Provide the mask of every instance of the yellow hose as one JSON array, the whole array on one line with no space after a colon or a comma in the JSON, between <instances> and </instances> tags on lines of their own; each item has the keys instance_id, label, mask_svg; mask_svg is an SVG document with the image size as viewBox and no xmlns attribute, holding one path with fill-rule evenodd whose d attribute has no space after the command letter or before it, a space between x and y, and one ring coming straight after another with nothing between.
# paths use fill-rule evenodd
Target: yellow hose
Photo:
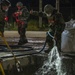
<instances>
[{"instance_id":1,"label":"yellow hose","mask_svg":"<svg viewBox=\"0 0 75 75\"><path fill-rule=\"evenodd\" d=\"M5 73L2 65L0 61L0 69L2 73L2 75L5 75Z\"/></svg>"},{"instance_id":2,"label":"yellow hose","mask_svg":"<svg viewBox=\"0 0 75 75\"><path fill-rule=\"evenodd\" d=\"M5 38L0 31L0 35L6 45L11 52L16 62L18 62L12 50L8 44Z\"/></svg>"},{"instance_id":3,"label":"yellow hose","mask_svg":"<svg viewBox=\"0 0 75 75\"><path fill-rule=\"evenodd\" d=\"M9 45L8 44L5 38L1 32L0 31L0 35L6 45L11 52L14 58L16 64L20 65L18 64L20 64L13 52ZM5 75L4 71L3 70L2 65L0 63L0 67L3 75ZM15 66L19 67L17 65Z\"/></svg>"}]
</instances>

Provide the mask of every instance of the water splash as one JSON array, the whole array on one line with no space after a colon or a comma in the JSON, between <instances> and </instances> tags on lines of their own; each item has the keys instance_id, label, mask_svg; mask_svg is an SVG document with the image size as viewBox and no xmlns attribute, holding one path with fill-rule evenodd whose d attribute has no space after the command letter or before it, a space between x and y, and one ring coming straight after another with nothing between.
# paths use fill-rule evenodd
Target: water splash
<instances>
[{"instance_id":1,"label":"water splash","mask_svg":"<svg viewBox=\"0 0 75 75\"><path fill-rule=\"evenodd\" d=\"M41 66L43 67L39 69L36 73L36 75L66 75L66 72L63 72L61 65L62 66L61 58L59 54L58 50L56 46L54 46L48 55L48 59L45 61L43 66Z\"/></svg>"}]
</instances>

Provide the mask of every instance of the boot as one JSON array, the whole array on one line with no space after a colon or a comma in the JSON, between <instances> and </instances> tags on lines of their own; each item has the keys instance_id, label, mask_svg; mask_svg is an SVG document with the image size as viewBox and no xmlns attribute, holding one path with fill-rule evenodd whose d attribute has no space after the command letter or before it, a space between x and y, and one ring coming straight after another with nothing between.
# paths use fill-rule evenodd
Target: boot
<instances>
[{"instance_id":1,"label":"boot","mask_svg":"<svg viewBox=\"0 0 75 75\"><path fill-rule=\"evenodd\" d=\"M23 45L29 42L28 41L27 39L20 39L18 43L18 45Z\"/></svg>"}]
</instances>

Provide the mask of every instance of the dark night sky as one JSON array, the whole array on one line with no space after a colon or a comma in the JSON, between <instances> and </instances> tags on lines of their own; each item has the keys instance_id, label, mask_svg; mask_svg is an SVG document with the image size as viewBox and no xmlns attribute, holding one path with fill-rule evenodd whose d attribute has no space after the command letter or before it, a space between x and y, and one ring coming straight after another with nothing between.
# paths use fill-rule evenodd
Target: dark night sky
<instances>
[{"instance_id":1,"label":"dark night sky","mask_svg":"<svg viewBox=\"0 0 75 75\"><path fill-rule=\"evenodd\" d=\"M74 13L75 15L75 0L60 0L60 11L62 14L65 20L66 21L70 20L70 19L72 15L74 19L75 17ZM21 1L28 9L29 10L33 9L34 11L38 11L39 9L39 0L9 0L10 1L12 6L16 6L16 3L19 1ZM55 4L56 0L42 0L43 2L43 8L46 4L50 4L54 6L55 8Z\"/></svg>"},{"instance_id":2,"label":"dark night sky","mask_svg":"<svg viewBox=\"0 0 75 75\"><path fill-rule=\"evenodd\" d=\"M22 3L27 6L29 10L30 9L33 9L38 10L39 4L39 0L8 0L11 2L12 6L15 6L18 1L24 2ZM61 5L59 6L63 7L66 6L70 6L72 3L72 6L75 6L75 0L69 0L69 2L68 2L65 0L60 0ZM57 0L42 0L43 2L43 6L45 6L47 4L53 4L51 5L55 6L55 1ZM66 2L65 3L65 1L66 1Z\"/></svg>"},{"instance_id":3,"label":"dark night sky","mask_svg":"<svg viewBox=\"0 0 75 75\"><path fill-rule=\"evenodd\" d=\"M60 9L59 10L62 14L66 22L68 20L73 16L74 20L75 18L75 0L60 0ZM22 2L24 6L25 5L26 6L28 10L34 9L32 10L37 11L39 10L39 0L9 0L11 3L12 7L16 8L15 7L17 2ZM43 9L46 4L50 4L54 6L55 8L56 0L41 0L44 2L42 3ZM3 0L0 0L1 1Z\"/></svg>"}]
</instances>

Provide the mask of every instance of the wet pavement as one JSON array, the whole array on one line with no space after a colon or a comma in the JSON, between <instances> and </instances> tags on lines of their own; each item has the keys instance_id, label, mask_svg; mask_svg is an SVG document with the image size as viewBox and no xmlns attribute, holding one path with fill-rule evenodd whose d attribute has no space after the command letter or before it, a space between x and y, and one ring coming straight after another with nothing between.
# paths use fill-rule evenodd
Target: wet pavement
<instances>
[{"instance_id":1,"label":"wet pavement","mask_svg":"<svg viewBox=\"0 0 75 75\"><path fill-rule=\"evenodd\" d=\"M22 56L18 56L18 58L21 62L22 67L24 72L19 73L15 73L18 71L13 72L12 74L11 70L12 71L11 69L10 73L8 69L7 71L7 68L8 64L12 64L13 66L13 62L14 63L12 58L9 58L9 55L11 57L12 56L11 52L0 52L0 57L3 58L3 65L5 69L6 75L11 75L9 74L14 75L33 75L34 72L35 74L35 70L36 72L38 68L41 67L41 66L43 62L43 55L39 53L40 54L32 55L29 53L34 53L39 52L42 48L45 42L45 37L34 37L36 38L32 37L28 37L27 40L28 38L28 43L27 43L22 46L30 47L34 49L32 50L31 51L28 47L29 51L23 52L25 51L15 52L13 53L17 56L18 55L24 55ZM19 37L14 37L10 36L9 38L8 36L4 38L6 39L6 40L10 46L16 45L17 46L19 40ZM18 50L27 50L27 48L21 48L23 47L18 48L18 47L15 49L14 47L12 50L16 50L17 49ZM2 39L0 37L0 45L2 45L6 47L5 44L4 44ZM45 50L48 48L46 45ZM39 61L40 59L40 63ZM26 55L27 54L29 55ZM22 74L23 73L25 74Z\"/></svg>"},{"instance_id":2,"label":"wet pavement","mask_svg":"<svg viewBox=\"0 0 75 75\"><path fill-rule=\"evenodd\" d=\"M22 46L28 46L34 48L34 50L40 50L43 46L45 42L46 39L43 37L35 38L37 37L33 38L35 37L31 38L26 38L28 39L28 43L27 43ZM5 38L6 40L9 45L17 45L19 40L19 37L9 37L11 38L7 37ZM0 44L2 45L3 44L4 46L4 43L2 39L0 39ZM48 48L48 46L45 47Z\"/></svg>"},{"instance_id":3,"label":"wet pavement","mask_svg":"<svg viewBox=\"0 0 75 75\"><path fill-rule=\"evenodd\" d=\"M35 72L41 67L42 67L43 63L45 59L46 58L48 57L44 57L46 56L42 54L38 54L36 55L32 55L22 58L20 58L21 62L21 64L24 64L26 66L23 66L23 69L24 71L20 73L15 73L18 71L14 70L14 73L12 70L12 72L8 70L6 71L6 75L11 75L9 74L14 75L34 75ZM33 48L35 50L31 50L34 52L37 51L37 52L41 49L42 49L43 46L45 41L45 32L37 32L39 33L35 32L28 32L27 35L28 43L23 45L24 46L28 46ZM75 75L75 70L74 72L75 68L75 53L64 53L62 52L61 58L62 62L63 72L64 70L66 74L64 75ZM5 34L6 40L7 41L9 45L17 45L17 44L19 40L19 34L18 36L17 32L4 32L8 34ZM1 45L4 44L2 39L0 39L0 43ZM6 61L4 64L6 65L6 63L9 63L9 61ZM45 51L48 47L47 45L45 48ZM22 50L25 48L17 48ZM1 55L0 53L1 57L3 55L5 55L5 53ZM32 35L33 36L30 35L31 33ZM10 55L10 54L11 53L7 54ZM16 38L15 36L16 34ZM11 62L12 62L11 60L10 63ZM37 35L38 34L40 35Z\"/></svg>"},{"instance_id":4,"label":"wet pavement","mask_svg":"<svg viewBox=\"0 0 75 75\"><path fill-rule=\"evenodd\" d=\"M41 49L44 44L44 43L46 39L45 40L46 34L46 32L44 31L27 31L26 34L28 41L28 43L24 45L26 46L30 46L36 50L37 50ZM9 45L17 45L19 40L19 35L17 31L5 31L4 34L5 38ZM3 41L0 37L0 43L1 45L5 43Z\"/></svg>"},{"instance_id":5,"label":"wet pavement","mask_svg":"<svg viewBox=\"0 0 75 75\"><path fill-rule=\"evenodd\" d=\"M35 49L36 50L40 50L43 46L45 42L46 38L45 39L46 35L46 32L42 31L27 31L26 34L28 41L29 42L23 45L28 46L29 46ZM17 31L5 31L4 34L6 40L9 45L17 45L19 40L19 35ZM0 43L1 45L5 43L3 41L0 37ZM46 48L47 48L47 47L46 46Z\"/></svg>"}]
</instances>

